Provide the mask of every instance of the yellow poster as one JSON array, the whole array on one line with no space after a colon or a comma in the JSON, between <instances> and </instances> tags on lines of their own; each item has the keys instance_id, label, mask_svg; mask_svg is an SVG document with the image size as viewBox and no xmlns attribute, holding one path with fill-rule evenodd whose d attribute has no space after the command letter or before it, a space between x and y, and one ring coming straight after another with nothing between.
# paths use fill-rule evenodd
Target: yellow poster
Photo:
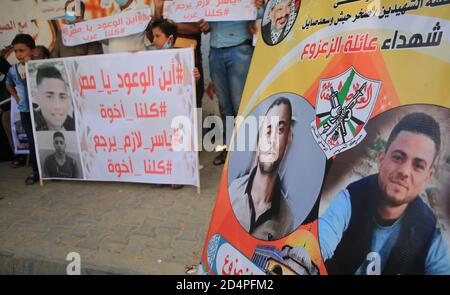
<instances>
[{"instance_id":1,"label":"yellow poster","mask_svg":"<svg viewBox=\"0 0 450 295\"><path fill-rule=\"evenodd\" d=\"M449 144L450 120L450 0L270 0L266 4L260 33L247 80L239 112L243 119L237 121L229 155L224 168L216 202L202 255L202 271L212 274L298 274L302 275L335 274L450 274L449 242L450 238L450 148ZM256 126L256 132L248 132L249 126ZM249 141L242 145L240 139Z\"/></svg>"}]
</instances>

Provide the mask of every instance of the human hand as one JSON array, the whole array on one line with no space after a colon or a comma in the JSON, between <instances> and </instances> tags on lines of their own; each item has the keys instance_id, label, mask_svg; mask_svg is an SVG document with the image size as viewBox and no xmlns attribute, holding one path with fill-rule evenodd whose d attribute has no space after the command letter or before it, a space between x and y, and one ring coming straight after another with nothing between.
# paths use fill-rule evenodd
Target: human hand
<instances>
[{"instance_id":1,"label":"human hand","mask_svg":"<svg viewBox=\"0 0 450 295\"><path fill-rule=\"evenodd\" d=\"M257 26L255 21L253 21L249 23L249 30L252 35L256 34L257 32L258 34L258 26Z\"/></svg>"},{"instance_id":2,"label":"human hand","mask_svg":"<svg viewBox=\"0 0 450 295\"><path fill-rule=\"evenodd\" d=\"M197 67L195 67L193 71L195 80L198 81L200 78L200 73Z\"/></svg>"},{"instance_id":3,"label":"human hand","mask_svg":"<svg viewBox=\"0 0 450 295\"><path fill-rule=\"evenodd\" d=\"M264 0L255 0L255 7L258 9L262 7L263 7L264 3Z\"/></svg>"},{"instance_id":4,"label":"human hand","mask_svg":"<svg viewBox=\"0 0 450 295\"><path fill-rule=\"evenodd\" d=\"M197 23L200 29L203 33L205 33L209 32L210 28L208 23L203 19L202 19L197 22Z\"/></svg>"}]
</instances>

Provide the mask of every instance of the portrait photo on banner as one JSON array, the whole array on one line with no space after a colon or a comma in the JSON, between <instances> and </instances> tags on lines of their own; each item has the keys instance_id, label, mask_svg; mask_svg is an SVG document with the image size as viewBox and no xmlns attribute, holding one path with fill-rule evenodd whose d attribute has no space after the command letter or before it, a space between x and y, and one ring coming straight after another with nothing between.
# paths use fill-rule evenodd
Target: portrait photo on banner
<instances>
[{"instance_id":1,"label":"portrait photo on banner","mask_svg":"<svg viewBox=\"0 0 450 295\"><path fill-rule=\"evenodd\" d=\"M33 107L33 114L36 131L55 130L75 131L75 119L74 110L68 77L63 60L57 60L55 61L45 61L32 63L28 64L30 92L30 97Z\"/></svg>"},{"instance_id":2,"label":"portrait photo on banner","mask_svg":"<svg viewBox=\"0 0 450 295\"><path fill-rule=\"evenodd\" d=\"M326 158L309 131L309 125L316 115L312 106L301 96L291 93L278 93L265 99L254 108L239 127L230 154L228 165L228 190L231 206L235 216L243 229L254 237L261 240L278 240L290 234L303 224L309 223L317 218L318 199L325 171Z\"/></svg>"},{"instance_id":3,"label":"portrait photo on banner","mask_svg":"<svg viewBox=\"0 0 450 295\"><path fill-rule=\"evenodd\" d=\"M43 131L38 133L37 142L39 150L39 159L41 170L41 178L47 178L78 179L83 179L83 174L79 149L78 147L77 136L75 132L65 131Z\"/></svg>"},{"instance_id":4,"label":"portrait photo on banner","mask_svg":"<svg viewBox=\"0 0 450 295\"><path fill-rule=\"evenodd\" d=\"M266 4L262 21L262 25L261 29L262 37L266 44L271 45L276 45L282 41L289 33L294 24L300 9L301 0L269 0Z\"/></svg>"},{"instance_id":5,"label":"portrait photo on banner","mask_svg":"<svg viewBox=\"0 0 450 295\"><path fill-rule=\"evenodd\" d=\"M450 110L444 107L422 104L396 107L371 119L366 126L367 136L359 145L338 155L333 161L327 174L320 199L318 232L322 256L329 274L450 274L449 242L450 238L450 148L449 140L450 130Z\"/></svg>"}]
</instances>

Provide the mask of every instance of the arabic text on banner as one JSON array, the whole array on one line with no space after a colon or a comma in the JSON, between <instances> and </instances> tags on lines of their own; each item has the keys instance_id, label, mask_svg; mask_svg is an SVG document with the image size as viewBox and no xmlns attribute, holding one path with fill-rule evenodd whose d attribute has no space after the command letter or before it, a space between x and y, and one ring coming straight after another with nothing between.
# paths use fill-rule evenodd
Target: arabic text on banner
<instances>
[{"instance_id":1,"label":"arabic text on banner","mask_svg":"<svg viewBox=\"0 0 450 295\"><path fill-rule=\"evenodd\" d=\"M146 28L151 19L151 8L141 8L143 9L129 11L101 18L81 22L70 25L62 25L62 32L63 44L66 46L72 46L106 39L122 37L143 32Z\"/></svg>"},{"instance_id":2,"label":"arabic text on banner","mask_svg":"<svg viewBox=\"0 0 450 295\"><path fill-rule=\"evenodd\" d=\"M202 0L198 1L192 0L171 0L169 1L164 1L164 17L179 22L196 22L201 19L208 21L225 21L248 20L256 20L256 9L253 0Z\"/></svg>"},{"instance_id":3,"label":"arabic text on banner","mask_svg":"<svg viewBox=\"0 0 450 295\"><path fill-rule=\"evenodd\" d=\"M193 75L194 62L192 48L182 49L160 50L144 52L33 61L27 64L27 79L30 98L30 107L34 102L33 120L40 173L43 178L71 178L89 180L199 185L198 154L194 147L197 135L195 125L195 83ZM68 176L57 174L49 166L56 151L55 141L56 131L62 132L65 145L65 152L72 160L74 173L67 171ZM57 97L51 105L43 93L56 93ZM46 75L52 77L45 81ZM57 126L58 131L50 127Z\"/></svg>"}]
</instances>

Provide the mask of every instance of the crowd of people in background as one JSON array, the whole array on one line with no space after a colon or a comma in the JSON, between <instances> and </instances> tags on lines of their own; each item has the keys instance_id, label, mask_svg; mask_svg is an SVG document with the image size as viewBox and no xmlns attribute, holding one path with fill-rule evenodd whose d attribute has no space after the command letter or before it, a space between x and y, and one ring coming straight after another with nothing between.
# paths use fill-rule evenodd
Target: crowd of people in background
<instances>
[{"instance_id":1,"label":"crowd of people in background","mask_svg":"<svg viewBox=\"0 0 450 295\"><path fill-rule=\"evenodd\" d=\"M51 51L43 45L36 45L32 36L25 34L19 34L12 40L11 47L19 63L11 66L2 54L0 61L1 81L0 88L2 101L10 97L17 102L22 125L28 137L32 172L25 180L25 184L33 184L39 181L39 178L28 97L25 69L25 65L29 60L36 59L58 58L108 53L135 52L147 50L162 50L177 47L177 38L182 40L180 47L195 47L195 63L194 76L196 80L196 99L197 107L201 108L204 91L204 82L201 52L201 34L210 34L210 46L209 65L211 77L219 103L221 117L225 126L225 117L230 116L236 117L238 111L253 52L252 40L255 29L255 21L231 21L207 22L202 19L196 23L177 23L164 18L163 11L164 0L154 0L150 6L152 18L146 30L137 34L73 46L65 46L62 41L61 31L57 31L55 45ZM75 9L74 0L68 0L65 5L64 24L73 24L85 21L85 5L81 0L79 9ZM10 147L14 151L10 122L10 104L3 103L0 111L2 125L7 135ZM143 8L143 4L138 4L137 0L115 0L116 7L115 14ZM227 154L226 147L217 156L214 160L214 165L224 164ZM10 166L17 167L25 165L25 156L15 156ZM258 17L261 18L264 0L255 0L255 6L258 10ZM224 126L223 137L223 143L228 142L230 134L226 134ZM182 186L171 186L176 189ZM66 126L61 126L63 131Z\"/></svg>"}]
</instances>

